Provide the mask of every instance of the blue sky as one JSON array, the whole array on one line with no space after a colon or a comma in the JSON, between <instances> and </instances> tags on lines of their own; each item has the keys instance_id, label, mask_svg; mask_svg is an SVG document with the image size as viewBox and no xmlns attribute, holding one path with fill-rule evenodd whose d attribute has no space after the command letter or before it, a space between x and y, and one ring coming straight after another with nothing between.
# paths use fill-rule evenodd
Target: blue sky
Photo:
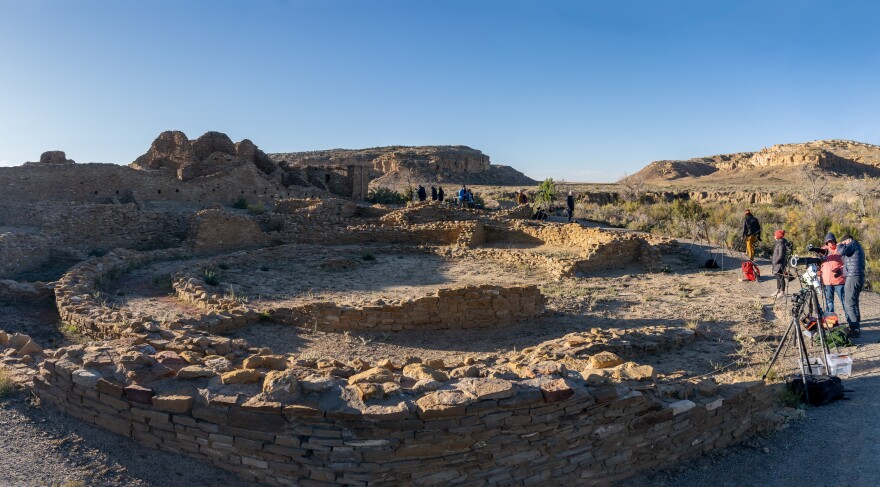
<instances>
[{"instance_id":1,"label":"blue sky","mask_svg":"<svg viewBox=\"0 0 880 487\"><path fill-rule=\"evenodd\" d=\"M37 160L44 150L61 149L78 162L129 163L145 151L161 130L183 130L192 139L211 129L224 132L236 141L248 137L267 152L402 145L463 144L485 151L495 163L511 165L535 178L553 177L574 181L611 181L652 161L757 149L774 144L841 137L880 145L880 2L768 1L391 1L96 1L0 0L0 166Z\"/></svg>"}]
</instances>

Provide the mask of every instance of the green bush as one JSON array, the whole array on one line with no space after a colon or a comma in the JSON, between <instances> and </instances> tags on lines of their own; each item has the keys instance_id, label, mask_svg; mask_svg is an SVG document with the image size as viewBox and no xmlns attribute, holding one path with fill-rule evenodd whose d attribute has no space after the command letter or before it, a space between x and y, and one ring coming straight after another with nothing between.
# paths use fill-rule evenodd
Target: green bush
<instances>
[{"instance_id":1,"label":"green bush","mask_svg":"<svg viewBox=\"0 0 880 487\"><path fill-rule=\"evenodd\" d=\"M377 260L375 256L372 252L368 251L361 255L362 260L368 261L372 261Z\"/></svg>"},{"instance_id":2,"label":"green bush","mask_svg":"<svg viewBox=\"0 0 880 487\"><path fill-rule=\"evenodd\" d=\"M410 199L406 194L384 187L379 187L374 189L369 190L367 198L368 202L376 204L383 204L402 205L407 203Z\"/></svg>"},{"instance_id":3,"label":"green bush","mask_svg":"<svg viewBox=\"0 0 880 487\"><path fill-rule=\"evenodd\" d=\"M259 203L254 205L247 205L247 213L254 215L260 215L265 214L268 210L264 207L262 203Z\"/></svg>"},{"instance_id":4,"label":"green bush","mask_svg":"<svg viewBox=\"0 0 880 487\"><path fill-rule=\"evenodd\" d=\"M539 207L547 208L551 205L555 199L557 191L556 184L552 178L547 178L539 185L535 195L535 203L537 203Z\"/></svg>"},{"instance_id":5,"label":"green bush","mask_svg":"<svg viewBox=\"0 0 880 487\"><path fill-rule=\"evenodd\" d=\"M214 286L218 285L220 281L218 274L212 270L205 270L203 274L203 279L205 283L209 285Z\"/></svg>"},{"instance_id":6,"label":"green bush","mask_svg":"<svg viewBox=\"0 0 880 487\"><path fill-rule=\"evenodd\" d=\"M248 204L247 200L243 197L239 197L232 205L233 208L240 209L246 209L248 208Z\"/></svg>"}]
</instances>

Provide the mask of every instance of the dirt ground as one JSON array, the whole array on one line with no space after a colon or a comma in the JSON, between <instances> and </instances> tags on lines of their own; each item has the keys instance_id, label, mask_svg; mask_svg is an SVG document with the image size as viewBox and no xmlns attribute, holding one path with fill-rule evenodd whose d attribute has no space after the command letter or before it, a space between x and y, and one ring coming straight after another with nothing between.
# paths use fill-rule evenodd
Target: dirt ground
<instances>
[{"instance_id":1,"label":"dirt ground","mask_svg":"<svg viewBox=\"0 0 880 487\"><path fill-rule=\"evenodd\" d=\"M449 359L513 352L569 333L593 328L622 329L659 325L695 330L696 341L672 352L644 354L629 359L655 366L662 382L716 371L723 381L757 378L785 326L775 319L787 313L781 303L767 297L775 290L772 279L757 283L739 282L738 261L728 262L726 270L703 270L697 266L706 256L685 243L678 252L663 256L668 273L646 274L637 266L556 281L537 273L523 273L514 268L497 269L479 262L449 263L428 254L411 260L381 254L357 268L357 275L393 277L381 290L422 286L420 293L438 284L414 279L413 274L429 269L456 274L470 272L489 283L536 283L548 298L548 313L537 320L482 330L370 334L321 332L268 322L244 329L234 334L256 345L313 358L380 360L384 358L400 359L409 355ZM620 485L875 485L879 467L869 466L878 455L875 424L878 414L876 392L880 391L879 296L867 292L863 296L864 337L851 352L856 362L853 376L846 381L852 400L806 411L806 420L791 422L785 430L668 470L642 475ZM22 393L0 399L0 485L97 485L120 486L175 485L248 485L230 474L197 461L144 448L122 438L39 407ZM170 297L169 274L189 261L158 263L131 273L106 289L108 302L155 314L195 315L198 311ZM44 346L58 346L79 339L62 331L50 304L30 307L6 305L0 306L0 329L28 332ZM256 287L263 273L274 274L280 296L294 296L301 287L281 280L288 263L278 263L277 270L238 270L231 264L224 272L230 282L241 282L243 294L251 281ZM355 291L374 292L359 280L338 276L331 279L312 277L309 285L342 295ZM805 468L802 459L846 457L846 462L834 460L822 472ZM780 363L779 374L793 369L795 356L789 351ZM742 469L743 464L759 464L762 468Z\"/></svg>"}]
</instances>

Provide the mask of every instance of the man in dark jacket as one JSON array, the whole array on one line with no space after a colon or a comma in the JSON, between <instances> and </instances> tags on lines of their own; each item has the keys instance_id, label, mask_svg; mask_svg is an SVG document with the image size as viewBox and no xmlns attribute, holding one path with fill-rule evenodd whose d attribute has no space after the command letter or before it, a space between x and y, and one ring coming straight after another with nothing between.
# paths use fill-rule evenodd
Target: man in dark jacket
<instances>
[{"instance_id":1,"label":"man in dark jacket","mask_svg":"<svg viewBox=\"0 0 880 487\"><path fill-rule=\"evenodd\" d=\"M419 201L425 201L426 199L426 191L424 187L420 185L418 187L417 193Z\"/></svg>"},{"instance_id":2,"label":"man in dark jacket","mask_svg":"<svg viewBox=\"0 0 880 487\"><path fill-rule=\"evenodd\" d=\"M574 193L570 190L567 195L566 202L568 221L570 223L573 217L573 212L575 208L575 204L573 194Z\"/></svg>"},{"instance_id":3,"label":"man in dark jacket","mask_svg":"<svg viewBox=\"0 0 880 487\"><path fill-rule=\"evenodd\" d=\"M432 185L431 188L431 197L432 201L437 201L438 194L437 189L436 187Z\"/></svg>"},{"instance_id":4,"label":"man in dark jacket","mask_svg":"<svg viewBox=\"0 0 880 487\"><path fill-rule=\"evenodd\" d=\"M742 237L746 245L746 252L749 260L752 261L754 260L756 242L760 240L761 226L757 218L752 215L751 211L747 209L743 220L742 231Z\"/></svg>"},{"instance_id":5,"label":"man in dark jacket","mask_svg":"<svg viewBox=\"0 0 880 487\"><path fill-rule=\"evenodd\" d=\"M845 235L837 247L837 254L843 257L845 279L844 288L844 307L852 338L860 337L860 320L859 295L864 285L865 273L865 255L862 246L850 235Z\"/></svg>"},{"instance_id":6,"label":"man in dark jacket","mask_svg":"<svg viewBox=\"0 0 880 487\"><path fill-rule=\"evenodd\" d=\"M788 241L784 238L785 230L777 230L774 234L775 242L774 249L771 261L772 265L772 272L776 278L777 286L777 292L773 297L777 299L784 296L786 283L785 276L785 269L786 265Z\"/></svg>"},{"instance_id":7,"label":"man in dark jacket","mask_svg":"<svg viewBox=\"0 0 880 487\"><path fill-rule=\"evenodd\" d=\"M444 191L442 187L442 186L438 188L438 201L442 202L444 199Z\"/></svg>"}]
</instances>

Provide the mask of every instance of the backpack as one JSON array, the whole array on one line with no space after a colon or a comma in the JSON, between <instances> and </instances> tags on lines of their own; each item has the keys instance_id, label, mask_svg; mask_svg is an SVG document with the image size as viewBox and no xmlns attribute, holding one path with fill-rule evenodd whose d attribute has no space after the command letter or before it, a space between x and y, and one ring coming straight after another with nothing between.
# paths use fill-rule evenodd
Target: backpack
<instances>
[{"instance_id":1,"label":"backpack","mask_svg":"<svg viewBox=\"0 0 880 487\"><path fill-rule=\"evenodd\" d=\"M741 266L744 280L749 281L757 281L760 277L760 271L758 267L751 261L744 261Z\"/></svg>"},{"instance_id":2,"label":"backpack","mask_svg":"<svg viewBox=\"0 0 880 487\"><path fill-rule=\"evenodd\" d=\"M835 376L813 375L806 375L806 389L809 395L809 404L816 406L824 405L844 397L844 391L841 379ZM804 392L804 387L803 376L795 373L787 384L787 389L797 396L801 402L807 403Z\"/></svg>"}]
</instances>

